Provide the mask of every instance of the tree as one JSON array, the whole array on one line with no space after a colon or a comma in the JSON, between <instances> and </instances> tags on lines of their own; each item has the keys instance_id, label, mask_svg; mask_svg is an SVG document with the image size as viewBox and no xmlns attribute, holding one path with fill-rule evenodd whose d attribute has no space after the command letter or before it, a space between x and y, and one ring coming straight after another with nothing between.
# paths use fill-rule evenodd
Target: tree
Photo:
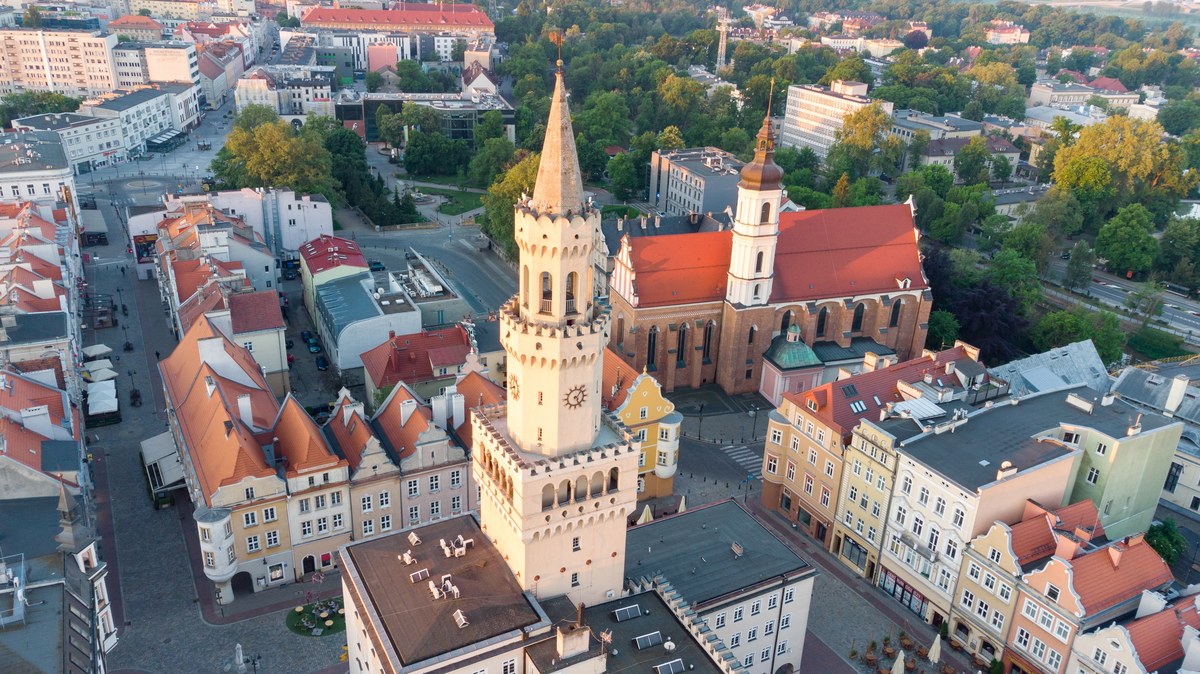
<instances>
[{"instance_id":1,"label":"tree","mask_svg":"<svg viewBox=\"0 0 1200 674\"><path fill-rule=\"evenodd\" d=\"M960 338L980 348L983 359L990 362L1007 362L1019 353L1012 339L1023 332L1025 324L1019 301L1003 289L984 282L965 291L953 306L953 312L960 325Z\"/></svg>"},{"instance_id":2,"label":"tree","mask_svg":"<svg viewBox=\"0 0 1200 674\"><path fill-rule=\"evenodd\" d=\"M1012 164L1008 157L1000 154L997 154L992 157L992 177L997 181L1002 183L1008 180L1012 173Z\"/></svg>"},{"instance_id":3,"label":"tree","mask_svg":"<svg viewBox=\"0 0 1200 674\"><path fill-rule=\"evenodd\" d=\"M532 194L536 181L540 156L536 153L530 153L511 166L488 188L488 192L482 198L485 211L483 229L492 239L503 246L507 255L511 257L517 254L516 244L513 237L514 215L514 206L522 194Z\"/></svg>"},{"instance_id":4,"label":"tree","mask_svg":"<svg viewBox=\"0 0 1200 674\"><path fill-rule=\"evenodd\" d=\"M616 198L626 201L634 197L641 186L632 154L627 151L616 155L609 160L607 170L610 186Z\"/></svg>"},{"instance_id":5,"label":"tree","mask_svg":"<svg viewBox=\"0 0 1200 674\"><path fill-rule=\"evenodd\" d=\"M613 144L623 146L628 143L633 129L633 125L626 97L620 93L609 91L599 91L589 96L584 104L584 108L576 118L576 130L591 141L607 145Z\"/></svg>"},{"instance_id":6,"label":"tree","mask_svg":"<svg viewBox=\"0 0 1200 674\"><path fill-rule=\"evenodd\" d=\"M851 179L867 175L873 165L883 168L889 168L899 160L903 153L904 145L899 139L891 135L892 118L879 103L873 103L846 115L842 127L835 135L835 141L829 151L826 161L832 175L849 174Z\"/></svg>"},{"instance_id":7,"label":"tree","mask_svg":"<svg viewBox=\"0 0 1200 674\"><path fill-rule=\"evenodd\" d=\"M680 149L685 146L682 134L677 126L667 126L658 134L657 141L657 150L669 150Z\"/></svg>"},{"instance_id":8,"label":"tree","mask_svg":"<svg viewBox=\"0 0 1200 674\"><path fill-rule=\"evenodd\" d=\"M1173 565L1187 553L1189 546L1187 540L1179 530L1178 526L1173 519L1168 518L1150 526L1145 535L1145 542L1152 547L1168 565Z\"/></svg>"},{"instance_id":9,"label":"tree","mask_svg":"<svg viewBox=\"0 0 1200 674\"><path fill-rule=\"evenodd\" d=\"M1026 314L1042 296L1042 288L1039 280L1035 263L1015 250L1006 249L994 256L988 274L988 279L993 286L1003 289L1019 301L1022 312Z\"/></svg>"},{"instance_id":10,"label":"tree","mask_svg":"<svg viewBox=\"0 0 1200 674\"><path fill-rule=\"evenodd\" d=\"M1090 285L1092 269L1095 262L1095 254L1085 241L1079 241L1072 247L1069 260L1066 266L1063 280L1064 284L1068 289L1079 290L1086 288Z\"/></svg>"},{"instance_id":11,"label":"tree","mask_svg":"<svg viewBox=\"0 0 1200 674\"><path fill-rule=\"evenodd\" d=\"M300 27L300 22L298 18L289 16L286 11L280 11L275 14L275 19L280 28L296 28ZM149 16L150 14L149 10L141 10L145 16Z\"/></svg>"},{"instance_id":12,"label":"tree","mask_svg":"<svg viewBox=\"0 0 1200 674\"><path fill-rule=\"evenodd\" d=\"M1167 225L1160 240L1158 263L1158 268L1164 270L1174 270L1181 261L1192 261L1200 240L1200 221L1193 219L1172 219Z\"/></svg>"},{"instance_id":13,"label":"tree","mask_svg":"<svg viewBox=\"0 0 1200 674\"><path fill-rule=\"evenodd\" d=\"M267 124L271 124L279 121L279 116L271 107L260 104L249 104L236 114L233 124L233 128L248 131L252 131L260 126Z\"/></svg>"},{"instance_id":14,"label":"tree","mask_svg":"<svg viewBox=\"0 0 1200 674\"><path fill-rule=\"evenodd\" d=\"M505 137L487 139L479 151L471 158L467 172L470 182L477 186L489 186L496 177L513 159L515 152L515 146Z\"/></svg>"},{"instance_id":15,"label":"tree","mask_svg":"<svg viewBox=\"0 0 1200 674\"><path fill-rule=\"evenodd\" d=\"M290 124L278 120L247 128L236 123L227 138L225 146L213 164L214 173L221 182L234 188L251 187L287 187L301 193L321 194L331 201L340 201L340 194L331 174L331 156L319 140L309 136L296 134Z\"/></svg>"},{"instance_id":16,"label":"tree","mask_svg":"<svg viewBox=\"0 0 1200 674\"><path fill-rule=\"evenodd\" d=\"M920 30L913 30L905 35L902 41L905 47L912 50L919 50L924 48L928 45L929 39L926 33Z\"/></svg>"},{"instance_id":17,"label":"tree","mask_svg":"<svg viewBox=\"0 0 1200 674\"><path fill-rule=\"evenodd\" d=\"M832 199L832 206L835 208L845 207L850 205L850 183L849 176L844 172L838 180L831 193Z\"/></svg>"},{"instance_id":18,"label":"tree","mask_svg":"<svg viewBox=\"0 0 1200 674\"><path fill-rule=\"evenodd\" d=\"M410 133L404 156L404 164L407 171L411 174L419 176L438 175L451 175L467 165L470 153L464 140L450 140L440 133L432 132L419 131Z\"/></svg>"},{"instance_id":19,"label":"tree","mask_svg":"<svg viewBox=\"0 0 1200 674\"><path fill-rule=\"evenodd\" d=\"M988 164L991 159L991 154L987 147L986 142L982 136L974 136L955 156L953 162L955 172L963 183L970 185L986 183L988 178Z\"/></svg>"},{"instance_id":20,"label":"tree","mask_svg":"<svg viewBox=\"0 0 1200 674\"><path fill-rule=\"evenodd\" d=\"M378 71L368 71L365 76L365 85L368 92L376 92L383 86L383 77Z\"/></svg>"},{"instance_id":21,"label":"tree","mask_svg":"<svg viewBox=\"0 0 1200 674\"><path fill-rule=\"evenodd\" d=\"M1140 274L1149 270L1153 264L1158 251L1158 243L1152 234L1153 226L1150 212L1140 204L1131 204L1120 209L1100 230L1096 240L1096 254L1107 260L1108 267L1118 273L1130 272L1134 274Z\"/></svg>"},{"instance_id":22,"label":"tree","mask_svg":"<svg viewBox=\"0 0 1200 674\"><path fill-rule=\"evenodd\" d=\"M1136 285L1126 296L1124 304L1133 314L1141 319L1141 323L1144 328L1154 317L1161 315L1164 305L1162 288L1156 281L1148 281Z\"/></svg>"},{"instance_id":23,"label":"tree","mask_svg":"<svg viewBox=\"0 0 1200 674\"><path fill-rule=\"evenodd\" d=\"M29 6L22 16L22 27L27 28L40 28L43 24L42 16L40 10L35 6Z\"/></svg>"},{"instance_id":24,"label":"tree","mask_svg":"<svg viewBox=\"0 0 1200 674\"><path fill-rule=\"evenodd\" d=\"M950 311L942 310L934 310L929 314L926 347L935 350L941 350L952 346L958 337L959 325L954 315Z\"/></svg>"},{"instance_id":25,"label":"tree","mask_svg":"<svg viewBox=\"0 0 1200 674\"><path fill-rule=\"evenodd\" d=\"M1043 225L1037 222L1026 220L1015 226L1004 236L1003 247L1015 251L1020 255L1034 262L1039 273L1045 270L1054 247L1054 239L1048 233Z\"/></svg>"},{"instance_id":26,"label":"tree","mask_svg":"<svg viewBox=\"0 0 1200 674\"><path fill-rule=\"evenodd\" d=\"M138 11L138 15L149 17L152 15L152 11L147 8L143 8Z\"/></svg>"},{"instance_id":27,"label":"tree","mask_svg":"<svg viewBox=\"0 0 1200 674\"><path fill-rule=\"evenodd\" d=\"M1052 119L1050 129L1056 136L1060 142L1060 146L1065 147L1070 145L1074 142L1075 136L1082 127L1064 116L1057 116Z\"/></svg>"},{"instance_id":28,"label":"tree","mask_svg":"<svg viewBox=\"0 0 1200 674\"><path fill-rule=\"evenodd\" d=\"M376 124L378 137L391 147L401 147L405 142L406 128L403 116L397 113L391 113L386 106L378 106L376 116Z\"/></svg>"},{"instance_id":29,"label":"tree","mask_svg":"<svg viewBox=\"0 0 1200 674\"><path fill-rule=\"evenodd\" d=\"M817 83L828 86L836 80L858 82L870 84L873 80L869 66L859 56L849 56L828 69L824 76Z\"/></svg>"},{"instance_id":30,"label":"tree","mask_svg":"<svg viewBox=\"0 0 1200 674\"><path fill-rule=\"evenodd\" d=\"M480 148L484 147L488 140L502 138L506 139L506 135L502 113L497 110L490 110L482 115L475 127L474 132L474 143L476 148ZM488 182L490 185L490 178Z\"/></svg>"},{"instance_id":31,"label":"tree","mask_svg":"<svg viewBox=\"0 0 1200 674\"><path fill-rule=\"evenodd\" d=\"M1107 311L1094 312L1079 306L1072 309L1053 311L1044 315L1032 328L1030 337L1036 349L1044 351L1091 338L1104 364L1119 361L1125 342L1125 335L1120 326L1120 320L1114 313Z\"/></svg>"},{"instance_id":32,"label":"tree","mask_svg":"<svg viewBox=\"0 0 1200 674\"><path fill-rule=\"evenodd\" d=\"M13 119L32 115L49 113L72 112L77 111L83 99L69 97L58 93L38 91L9 94L0 99L0 128L9 128Z\"/></svg>"}]
</instances>

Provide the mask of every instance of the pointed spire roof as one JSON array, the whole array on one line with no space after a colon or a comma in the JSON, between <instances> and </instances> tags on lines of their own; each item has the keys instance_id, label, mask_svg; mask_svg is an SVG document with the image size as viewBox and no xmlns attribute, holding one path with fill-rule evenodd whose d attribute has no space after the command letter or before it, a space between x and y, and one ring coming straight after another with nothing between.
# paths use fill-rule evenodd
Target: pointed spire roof
<instances>
[{"instance_id":1,"label":"pointed spire roof","mask_svg":"<svg viewBox=\"0 0 1200 674\"><path fill-rule=\"evenodd\" d=\"M756 148L753 160L742 168L739 186L751 190L761 191L782 189L783 170L773 161L775 140L771 120L771 107L773 103L774 79L772 85L766 114L761 128L756 137Z\"/></svg>"},{"instance_id":2,"label":"pointed spire roof","mask_svg":"<svg viewBox=\"0 0 1200 674\"><path fill-rule=\"evenodd\" d=\"M530 206L538 213L554 214L579 213L583 208L583 193L582 182L562 70L562 61L559 60L555 80L555 85L533 197Z\"/></svg>"}]
</instances>

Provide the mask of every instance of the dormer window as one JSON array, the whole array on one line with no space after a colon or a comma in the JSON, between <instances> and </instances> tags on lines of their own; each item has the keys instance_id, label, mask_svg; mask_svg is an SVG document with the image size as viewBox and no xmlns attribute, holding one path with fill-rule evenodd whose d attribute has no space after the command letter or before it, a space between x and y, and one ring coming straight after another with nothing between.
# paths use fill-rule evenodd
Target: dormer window
<instances>
[{"instance_id":1,"label":"dormer window","mask_svg":"<svg viewBox=\"0 0 1200 674\"><path fill-rule=\"evenodd\" d=\"M814 399L810 398L807 402L807 405L809 409L815 412L818 410L817 405Z\"/></svg>"}]
</instances>

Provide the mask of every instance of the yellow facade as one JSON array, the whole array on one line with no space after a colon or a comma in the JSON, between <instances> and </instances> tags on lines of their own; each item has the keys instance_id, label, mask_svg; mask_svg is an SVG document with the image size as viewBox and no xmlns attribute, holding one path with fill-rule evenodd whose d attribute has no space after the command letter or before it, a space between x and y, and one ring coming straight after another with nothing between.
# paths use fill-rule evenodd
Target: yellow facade
<instances>
[{"instance_id":1,"label":"yellow facade","mask_svg":"<svg viewBox=\"0 0 1200 674\"><path fill-rule=\"evenodd\" d=\"M837 509L839 486L843 469L843 448L841 435L818 415L785 397L775 413L770 415L764 454L762 499L765 506L777 509L825 547L831 544L830 534Z\"/></svg>"},{"instance_id":2,"label":"yellow facade","mask_svg":"<svg viewBox=\"0 0 1200 674\"><path fill-rule=\"evenodd\" d=\"M675 411L674 405L664 397L660 383L650 375L643 373L628 384L624 401L613 411L641 443L641 452L638 465L638 500L670 496L673 492L674 477L678 463L679 437L682 415Z\"/></svg>"},{"instance_id":3,"label":"yellow facade","mask_svg":"<svg viewBox=\"0 0 1200 674\"><path fill-rule=\"evenodd\" d=\"M874 582L879 566L880 552L890 504L890 498L897 460L894 451L894 439L868 422L862 421L854 431L850 445L846 447L842 479L830 548L839 561L862 577Z\"/></svg>"}]
</instances>

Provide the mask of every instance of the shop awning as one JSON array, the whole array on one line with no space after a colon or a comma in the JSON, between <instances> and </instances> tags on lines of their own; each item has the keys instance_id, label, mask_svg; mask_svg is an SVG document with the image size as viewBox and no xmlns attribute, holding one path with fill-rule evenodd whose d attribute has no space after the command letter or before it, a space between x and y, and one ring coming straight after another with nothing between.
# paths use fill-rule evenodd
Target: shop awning
<instances>
[{"instance_id":1,"label":"shop awning","mask_svg":"<svg viewBox=\"0 0 1200 674\"><path fill-rule=\"evenodd\" d=\"M143 460L152 489L156 492L176 486L184 486L184 473L178 452L176 448L172 434L168 431L141 442L141 451Z\"/></svg>"},{"instance_id":2,"label":"shop awning","mask_svg":"<svg viewBox=\"0 0 1200 674\"><path fill-rule=\"evenodd\" d=\"M113 370L105 368L95 371L89 371L91 381L96 382L101 382L116 379L119 375Z\"/></svg>"},{"instance_id":3,"label":"shop awning","mask_svg":"<svg viewBox=\"0 0 1200 674\"><path fill-rule=\"evenodd\" d=\"M109 355L113 352L111 348L103 344L96 344L82 349L82 352L86 358L91 359L101 358Z\"/></svg>"}]
</instances>

